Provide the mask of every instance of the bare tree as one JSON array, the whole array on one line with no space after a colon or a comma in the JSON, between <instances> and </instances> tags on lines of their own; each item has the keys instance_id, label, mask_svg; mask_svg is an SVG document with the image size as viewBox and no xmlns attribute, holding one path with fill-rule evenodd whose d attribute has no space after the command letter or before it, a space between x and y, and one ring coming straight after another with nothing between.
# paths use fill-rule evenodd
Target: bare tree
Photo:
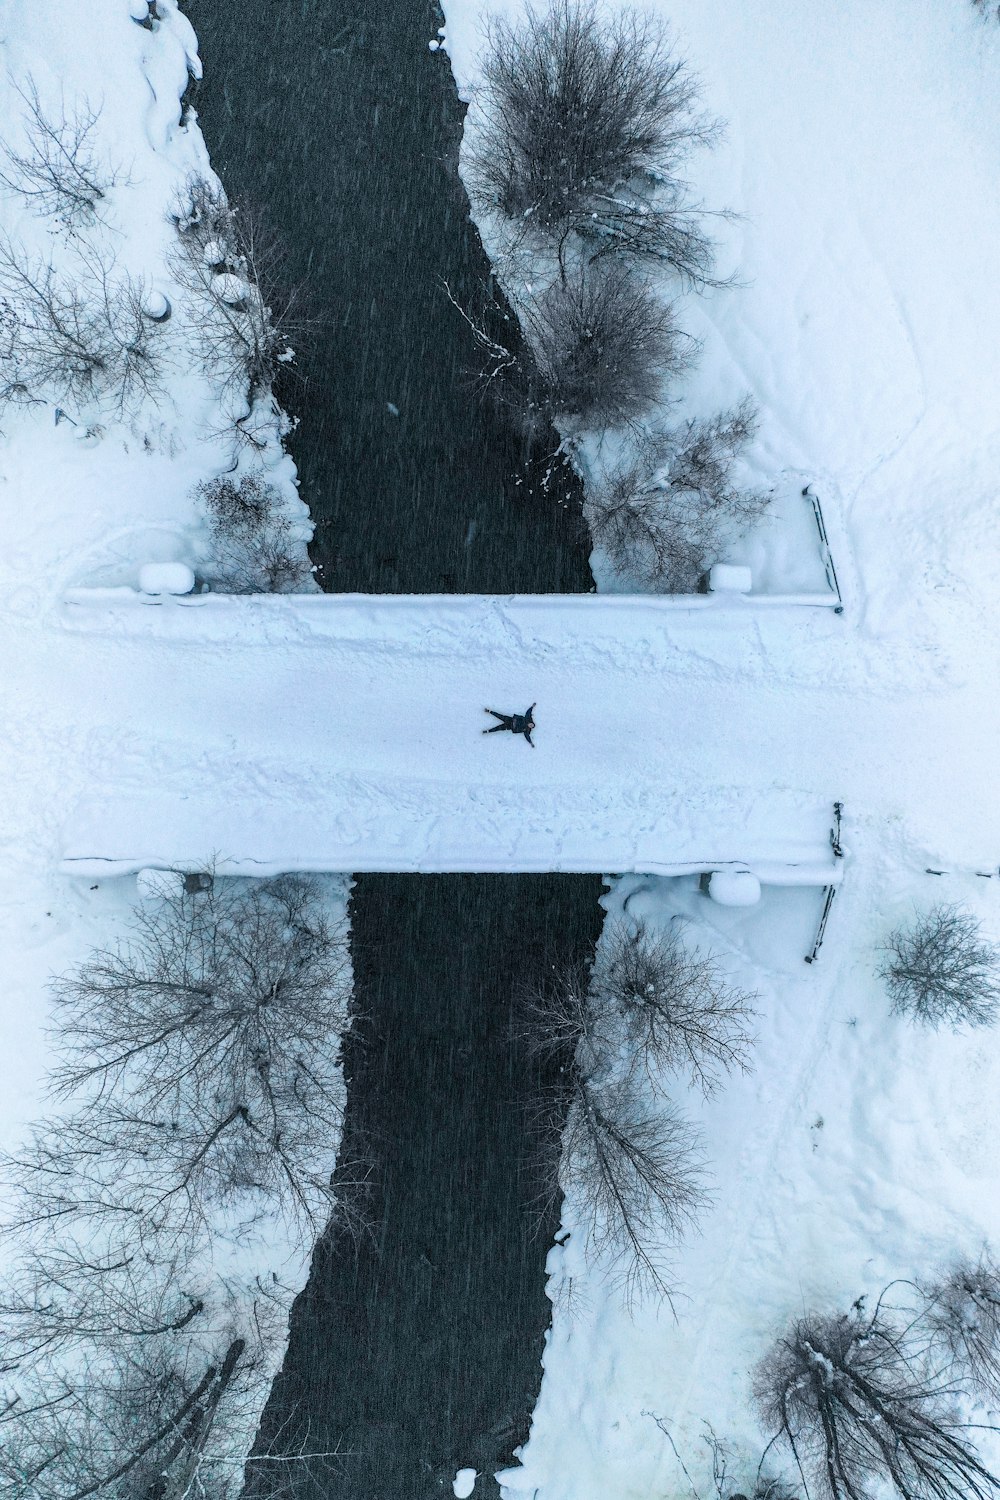
<instances>
[{"instance_id":1,"label":"bare tree","mask_svg":"<svg viewBox=\"0 0 1000 1500\"><path fill-rule=\"evenodd\" d=\"M231 1430L248 1426L247 1397L259 1382L253 1353L245 1338L234 1332L208 1348L174 1339L157 1348L146 1347L137 1355L114 1348L107 1357L89 1356L76 1368L53 1373L46 1388L12 1400L0 1456L0 1496L38 1500L90 1500L90 1496L119 1500L176 1500L196 1495L237 1496L242 1475L235 1464L219 1472L217 1465L227 1460ZM210 1488L201 1486L202 1474L211 1475Z\"/></svg>"},{"instance_id":2,"label":"bare tree","mask_svg":"<svg viewBox=\"0 0 1000 1500\"><path fill-rule=\"evenodd\" d=\"M250 408L258 397L267 394L280 371L290 369L295 359L293 340L306 330L307 320L299 314L300 288L286 284L284 248L255 211L245 205L232 206L220 187L197 175L188 182L171 215L179 236L173 262L176 275L189 294L186 311L194 332L196 355L224 390L245 392Z\"/></svg>"},{"instance_id":3,"label":"bare tree","mask_svg":"<svg viewBox=\"0 0 1000 1500\"><path fill-rule=\"evenodd\" d=\"M934 1344L958 1370L966 1375L977 1392L994 1401L1000 1401L1000 1268L985 1250L976 1263L964 1256L957 1259L943 1279L924 1288L928 1303L926 1318Z\"/></svg>"},{"instance_id":4,"label":"bare tree","mask_svg":"<svg viewBox=\"0 0 1000 1500\"><path fill-rule=\"evenodd\" d=\"M965 1025L975 1027L994 1023L1000 998L1000 949L981 938L980 925L971 913L956 905L939 905L919 916L910 928L899 927L890 934L883 950L885 955L877 971L886 984L894 1013L901 1013L935 1029L945 1024L955 1031Z\"/></svg>"},{"instance_id":5,"label":"bare tree","mask_svg":"<svg viewBox=\"0 0 1000 1500\"><path fill-rule=\"evenodd\" d=\"M690 421L680 428L656 434L639 444L636 456L614 471L587 498L587 516L595 543L603 549L616 573L633 584L667 592L694 592L707 566L717 560L725 545L744 533L762 517L770 500L766 491L738 486L732 474L737 460L756 430L756 410L748 397L736 407L711 418Z\"/></svg>"},{"instance_id":6,"label":"bare tree","mask_svg":"<svg viewBox=\"0 0 1000 1500\"><path fill-rule=\"evenodd\" d=\"M283 511L280 493L258 473L245 473L237 477L222 475L199 484L196 492L208 514L218 577L227 589L234 593L291 592L301 589L312 577L304 547L295 545L288 518Z\"/></svg>"},{"instance_id":7,"label":"bare tree","mask_svg":"<svg viewBox=\"0 0 1000 1500\"><path fill-rule=\"evenodd\" d=\"M7 143L0 146L7 167L0 169L0 184L19 195L36 212L54 218L70 231L95 223L109 190L120 180L117 172L97 156L93 136L101 113L85 101L68 108L63 100L57 113L49 113L43 108L35 81L28 75L23 87L11 80L12 86L24 105L26 147L19 152Z\"/></svg>"},{"instance_id":8,"label":"bare tree","mask_svg":"<svg viewBox=\"0 0 1000 1500\"><path fill-rule=\"evenodd\" d=\"M134 912L132 939L92 955L79 969L56 982L57 1040L65 1058L56 1079L58 1093L83 1100L73 1116L41 1132L18 1168L26 1210L35 1221L119 1223L128 1235L185 1231L202 1220L206 1205L263 1193L318 1229L331 1208L331 1148L342 1118L337 1066L339 1034L347 1019L349 984L344 935L330 927L312 883L289 876L236 887L217 880L210 891L168 898Z\"/></svg>"},{"instance_id":9,"label":"bare tree","mask_svg":"<svg viewBox=\"0 0 1000 1500\"><path fill-rule=\"evenodd\" d=\"M591 964L584 962L572 962L552 969L540 985L525 989L517 995L514 1015L516 1033L526 1044L530 1053L545 1063L554 1063L563 1068L572 1067L582 1057L585 1071L599 1057L610 1041L591 996Z\"/></svg>"},{"instance_id":10,"label":"bare tree","mask_svg":"<svg viewBox=\"0 0 1000 1500\"><path fill-rule=\"evenodd\" d=\"M753 1039L751 1028L755 995L729 983L713 956L686 948L674 931L653 934L645 926L614 925L603 940L593 978L593 993L598 1009L621 1016L629 1051L644 1063L654 1087L662 1087L660 1076L664 1071L684 1073L707 1096L714 1094L729 1073L749 1071Z\"/></svg>"},{"instance_id":11,"label":"bare tree","mask_svg":"<svg viewBox=\"0 0 1000 1500\"><path fill-rule=\"evenodd\" d=\"M525 310L522 320L533 353L546 407L554 417L594 429L633 423L662 398L664 381L681 373L690 362L693 352L678 329L671 308L661 303L648 287L632 278L624 268L613 265L566 282L559 280Z\"/></svg>"},{"instance_id":12,"label":"bare tree","mask_svg":"<svg viewBox=\"0 0 1000 1500\"><path fill-rule=\"evenodd\" d=\"M591 0L553 0L542 13L530 8L518 23L496 18L489 28L477 101L482 116L468 157L474 193L529 231L535 227L563 242L572 231L594 244L599 255L618 250L671 265L697 286L710 281L714 255L697 206L691 205L677 169L694 146L712 142L718 127L697 110L698 87L682 60L674 55L666 29L658 21L627 9L609 17Z\"/></svg>"},{"instance_id":13,"label":"bare tree","mask_svg":"<svg viewBox=\"0 0 1000 1500\"><path fill-rule=\"evenodd\" d=\"M663 384L689 366L697 347L677 328L672 309L621 266L609 264L572 278L556 280L536 301L525 302L517 308L524 339L502 344L484 325L451 299L473 332L482 357L480 387L510 409L525 430L554 420L577 427L593 429L633 424L663 397Z\"/></svg>"},{"instance_id":14,"label":"bare tree","mask_svg":"<svg viewBox=\"0 0 1000 1500\"><path fill-rule=\"evenodd\" d=\"M982 1464L953 1408L959 1391L937 1372L926 1368L905 1327L896 1326L881 1310L881 1303L871 1318L863 1314L860 1305L841 1317L813 1313L795 1321L756 1368L753 1394L763 1421L789 1446L805 1484L811 1482L829 1500L867 1500L888 1485L904 1500L992 1500L1000 1490L1000 1483Z\"/></svg>"},{"instance_id":15,"label":"bare tree","mask_svg":"<svg viewBox=\"0 0 1000 1500\"><path fill-rule=\"evenodd\" d=\"M582 1210L593 1246L621 1270L629 1290L650 1289L669 1299L671 1291L666 1256L670 1246L695 1222L709 1199L704 1186L703 1161L694 1128L676 1109L661 1102L653 1108L629 1079L596 1086L575 1069L568 1073L569 1106L563 1140L561 1176L564 1189Z\"/></svg>"},{"instance_id":16,"label":"bare tree","mask_svg":"<svg viewBox=\"0 0 1000 1500\"><path fill-rule=\"evenodd\" d=\"M102 250L76 244L65 270L57 270L51 261L34 259L10 239L0 238L0 310L6 327L8 386L34 396L43 392L68 401L112 401L120 413L159 392L162 363L162 327L147 313L145 285L117 268Z\"/></svg>"}]
</instances>

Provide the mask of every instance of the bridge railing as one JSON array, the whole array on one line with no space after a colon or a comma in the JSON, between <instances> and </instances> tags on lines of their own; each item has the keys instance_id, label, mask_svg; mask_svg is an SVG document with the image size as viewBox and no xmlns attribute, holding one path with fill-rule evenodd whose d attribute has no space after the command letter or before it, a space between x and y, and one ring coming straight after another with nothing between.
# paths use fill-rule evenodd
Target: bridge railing
<instances>
[{"instance_id":1,"label":"bridge railing","mask_svg":"<svg viewBox=\"0 0 1000 1500\"><path fill-rule=\"evenodd\" d=\"M278 594L247 595L212 592L181 594L149 594L128 585L109 587L73 587L64 592L64 603L74 608L127 607L220 611L249 606L316 617L366 601L381 608L412 608L416 601L427 608L447 610L460 601L492 599L502 605L520 601L535 608L551 607L560 611L633 611L638 607L664 613L709 611L748 615L760 609L803 607L840 608L838 596L829 593L745 594L726 592L685 595L624 594L518 594L514 595L410 594L375 595L338 593Z\"/></svg>"}]
</instances>

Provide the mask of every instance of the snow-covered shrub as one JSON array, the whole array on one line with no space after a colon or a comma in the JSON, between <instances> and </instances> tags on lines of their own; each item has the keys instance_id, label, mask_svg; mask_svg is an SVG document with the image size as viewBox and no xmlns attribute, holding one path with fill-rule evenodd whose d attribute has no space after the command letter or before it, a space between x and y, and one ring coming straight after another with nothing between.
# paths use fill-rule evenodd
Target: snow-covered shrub
<instances>
[{"instance_id":1,"label":"snow-covered shrub","mask_svg":"<svg viewBox=\"0 0 1000 1500\"><path fill-rule=\"evenodd\" d=\"M754 995L729 983L713 956L685 947L675 932L656 934L642 926L617 925L604 938L592 980L592 1005L603 1015L620 1017L628 1049L644 1065L655 1087L662 1071L682 1073L708 1096L715 1093L728 1073L748 1070L753 1042L752 1026Z\"/></svg>"},{"instance_id":2,"label":"snow-covered shrub","mask_svg":"<svg viewBox=\"0 0 1000 1500\"><path fill-rule=\"evenodd\" d=\"M980 925L971 913L956 905L941 904L919 916L910 927L899 927L888 936L878 974L886 983L894 1012L904 1014L932 1028L991 1025L995 1020L1000 999L1000 950L980 936Z\"/></svg>"},{"instance_id":3,"label":"snow-covered shrub","mask_svg":"<svg viewBox=\"0 0 1000 1500\"><path fill-rule=\"evenodd\" d=\"M712 1494L719 1500L799 1500L799 1491L783 1477L772 1474L766 1453L760 1460L752 1460L745 1450L732 1448L720 1439L710 1424L706 1422L703 1440L710 1452L712 1464ZM699 1500L699 1492L692 1481L680 1456L668 1425L662 1417L649 1413L660 1430L666 1437L687 1478L693 1494Z\"/></svg>"},{"instance_id":4,"label":"snow-covered shrub","mask_svg":"<svg viewBox=\"0 0 1000 1500\"><path fill-rule=\"evenodd\" d=\"M619 252L668 263L697 285L710 281L714 255L698 210L689 205L677 169L693 146L711 141L717 128L697 111L698 87L682 60L675 56L663 24L628 9L609 15L590 0L553 0L544 11L530 10L515 23L499 17L490 24L477 97L480 117L468 161L474 194L482 203L496 208L529 235L536 229L561 241L572 231L586 239L597 254Z\"/></svg>"},{"instance_id":5,"label":"snow-covered shrub","mask_svg":"<svg viewBox=\"0 0 1000 1500\"><path fill-rule=\"evenodd\" d=\"M674 593L695 592L704 573L726 547L761 518L770 502L767 492L739 485L733 476L737 460L757 429L755 405L747 397L737 407L708 419L693 420L676 429L658 433L639 443L633 456L590 491L585 508L594 543L602 549L615 573L629 585Z\"/></svg>"},{"instance_id":6,"label":"snow-covered shrub","mask_svg":"<svg viewBox=\"0 0 1000 1500\"><path fill-rule=\"evenodd\" d=\"M302 546L296 543L278 491L257 473L246 473L237 478L225 475L201 483L196 492L207 512L212 542L214 576L228 590L235 593L295 592L312 576Z\"/></svg>"},{"instance_id":7,"label":"snow-covered shrub","mask_svg":"<svg viewBox=\"0 0 1000 1500\"><path fill-rule=\"evenodd\" d=\"M3 373L0 377L9 397L19 392L34 399L47 397L76 402L107 401L123 413L159 393L164 330L146 311L148 291L144 285L116 267L105 251L76 240L59 269L49 260L33 257L10 238L0 238L0 313L3 319Z\"/></svg>"},{"instance_id":8,"label":"snow-covered shrub","mask_svg":"<svg viewBox=\"0 0 1000 1500\"><path fill-rule=\"evenodd\" d=\"M810 1493L832 1500L870 1500L888 1488L904 1500L990 1500L1000 1492L1000 1482L987 1470L965 1436L965 1427L955 1409L956 1389L922 1359L910 1328L895 1324L879 1310L869 1318L857 1306L845 1316L811 1314L795 1320L755 1369L754 1397L761 1418L771 1432L788 1446Z\"/></svg>"},{"instance_id":9,"label":"snow-covered shrub","mask_svg":"<svg viewBox=\"0 0 1000 1500\"><path fill-rule=\"evenodd\" d=\"M522 309L522 322L534 360L539 398L548 416L593 430L633 423L662 398L664 381L679 374L690 362L691 350L678 328L671 308L621 267L611 265L565 281L557 280L539 299Z\"/></svg>"},{"instance_id":10,"label":"snow-covered shrub","mask_svg":"<svg viewBox=\"0 0 1000 1500\"><path fill-rule=\"evenodd\" d=\"M0 168L0 184L21 197L33 211L54 218L68 231L94 224L107 194L119 178L115 170L97 156L92 137L101 113L85 101L68 109L62 100L57 112L49 113L43 108L35 81L28 75L23 88L11 83L24 105L25 146L19 151L7 143L0 143L3 164Z\"/></svg>"},{"instance_id":11,"label":"snow-covered shrub","mask_svg":"<svg viewBox=\"0 0 1000 1500\"><path fill-rule=\"evenodd\" d=\"M483 391L512 411L516 421L529 433L548 423L595 430L634 423L663 397L663 383L688 368L696 347L677 327L672 308L657 298L651 289L619 265L599 266L556 281L536 299L523 299L516 308L522 336L496 338L484 316L477 317L451 299L471 329L483 359L478 380Z\"/></svg>"},{"instance_id":12,"label":"snow-covered shrub","mask_svg":"<svg viewBox=\"0 0 1000 1500\"><path fill-rule=\"evenodd\" d=\"M177 230L177 248L172 260L175 274L188 293L185 312L193 331L195 353L206 372L226 390L245 392L250 407L259 396L267 394L279 372L294 363L293 337L303 329L303 321L297 317L298 289L286 286L283 275L285 255L280 243L251 208L231 205L221 187L198 175L190 179L170 215Z\"/></svg>"},{"instance_id":13,"label":"snow-covered shrub","mask_svg":"<svg viewBox=\"0 0 1000 1500\"><path fill-rule=\"evenodd\" d=\"M977 1262L961 1256L941 1280L924 1288L928 1301L926 1320L936 1344L955 1368L965 1374L976 1391L993 1402L1000 1401L1000 1269L985 1251Z\"/></svg>"},{"instance_id":14,"label":"snow-covered shrub","mask_svg":"<svg viewBox=\"0 0 1000 1500\"><path fill-rule=\"evenodd\" d=\"M719 1490L720 1500L799 1500L800 1490L786 1480L780 1477L761 1476L757 1479L749 1493Z\"/></svg>"}]
</instances>

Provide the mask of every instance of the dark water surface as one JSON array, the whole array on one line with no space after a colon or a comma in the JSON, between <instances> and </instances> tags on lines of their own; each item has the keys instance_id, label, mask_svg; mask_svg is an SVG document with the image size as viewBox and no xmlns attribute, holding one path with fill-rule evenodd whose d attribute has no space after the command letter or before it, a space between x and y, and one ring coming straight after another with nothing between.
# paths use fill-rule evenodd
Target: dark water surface
<instances>
[{"instance_id":1,"label":"dark water surface","mask_svg":"<svg viewBox=\"0 0 1000 1500\"><path fill-rule=\"evenodd\" d=\"M429 0L190 0L185 7L199 35L206 80L194 99L215 165L232 196L255 201L288 243L290 277L307 281L307 303L323 331L301 347L304 383L281 394L301 423L290 444L318 531L313 553L327 589L368 591L588 591L587 545L573 514L533 485L547 450L525 455L520 439L470 389L476 350L441 285L473 303L490 276L456 171L462 114L446 59L427 50L441 17ZM360 1023L349 1044L344 1162L370 1161L372 1237L355 1246L343 1236L317 1251L309 1284L293 1309L289 1353L264 1417L261 1443L289 1453L339 1451L336 1464L260 1466L248 1487L253 1496L409 1500L449 1493L456 1467L500 1468L524 1436L540 1378L539 1358L550 1309L544 1295L544 1259L555 1226L534 1213L535 1182L525 1175L525 1107L535 1085L509 1034L509 1010L515 981L544 977L551 963L586 952L598 931L600 882L589 877L364 876L356 882L351 908ZM498 1493L484 1478L475 1496Z\"/></svg>"},{"instance_id":2,"label":"dark water surface","mask_svg":"<svg viewBox=\"0 0 1000 1500\"><path fill-rule=\"evenodd\" d=\"M186 8L198 34L206 79L193 97L215 165L230 193L257 204L287 245L289 284L303 283L303 305L319 326L297 342L304 385L291 384L281 398L302 423L290 444L317 529L312 551L326 589L372 592L583 592L592 588L576 493L569 511L533 483L555 438L529 454L507 420L481 402L471 379L478 362L472 335L446 296L445 283L464 307L481 302L491 274L456 171L463 115L446 56L427 50L442 16L430 0L191 0Z\"/></svg>"},{"instance_id":3,"label":"dark water surface","mask_svg":"<svg viewBox=\"0 0 1000 1500\"><path fill-rule=\"evenodd\" d=\"M457 1467L469 1465L485 1472L475 1496L498 1494L489 1472L510 1463L513 1447L525 1439L538 1385L548 1306L543 1293L544 1259L556 1225L539 1207L540 1179L528 1113L544 1080L535 1077L509 1025L513 982L578 955L596 939L600 914L594 881L565 876L369 876L351 917L361 1016L347 1050L351 1100L342 1154L346 1172L367 1159L376 1164L369 1206L374 1233L354 1243L345 1234L316 1254L311 1281L295 1307L289 1356L266 1413L262 1441L277 1433L288 1451L340 1451L340 1462L298 1477L294 1493L312 1500L329 1495L405 1500L449 1494ZM271 1471L251 1492L273 1495L283 1477Z\"/></svg>"}]
</instances>

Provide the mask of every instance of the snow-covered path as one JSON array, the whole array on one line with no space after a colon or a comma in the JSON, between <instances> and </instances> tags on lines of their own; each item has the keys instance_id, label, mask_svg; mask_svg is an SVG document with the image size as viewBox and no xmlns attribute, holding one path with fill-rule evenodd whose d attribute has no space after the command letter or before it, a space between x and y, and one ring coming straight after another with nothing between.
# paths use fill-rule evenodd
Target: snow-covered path
<instances>
[{"instance_id":1,"label":"snow-covered path","mask_svg":"<svg viewBox=\"0 0 1000 1500\"><path fill-rule=\"evenodd\" d=\"M673 608L652 600L546 597L223 599L151 608L126 594L67 605L36 631L4 627L8 731L27 783L52 782L54 855L72 860L112 859L132 868L147 862L261 868L642 870L743 859L767 876L769 862L803 862L823 879L832 801L844 799L850 819L907 844L911 861L987 868L1000 858L1000 811L969 797L968 788L984 783L999 725L994 697L917 653L889 682L873 671L864 634L827 611ZM483 738L483 704L516 711L537 700L536 749L505 735ZM41 697L56 657L65 691L58 702ZM86 787L80 801L60 801L58 787ZM984 682L996 665L983 657Z\"/></svg>"}]
</instances>

